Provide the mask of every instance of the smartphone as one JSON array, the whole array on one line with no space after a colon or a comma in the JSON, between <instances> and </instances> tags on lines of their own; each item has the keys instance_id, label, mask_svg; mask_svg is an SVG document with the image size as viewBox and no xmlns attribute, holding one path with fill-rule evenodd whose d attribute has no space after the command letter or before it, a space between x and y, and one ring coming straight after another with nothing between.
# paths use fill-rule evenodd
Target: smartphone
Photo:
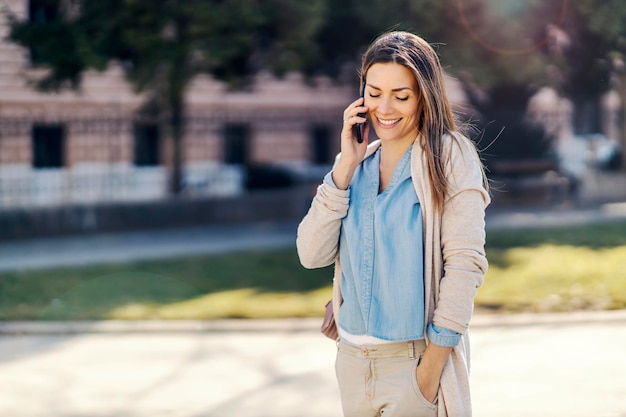
<instances>
[{"instance_id":1,"label":"smartphone","mask_svg":"<svg viewBox=\"0 0 626 417\"><path fill-rule=\"evenodd\" d=\"M362 143L364 139L363 137L364 133L365 123L358 123L353 126L353 127L356 138L358 143ZM364 81L361 90L360 97L363 98L364 96L365 88L366 84ZM360 117L365 117L367 113L358 113L357 116Z\"/></svg>"}]
</instances>

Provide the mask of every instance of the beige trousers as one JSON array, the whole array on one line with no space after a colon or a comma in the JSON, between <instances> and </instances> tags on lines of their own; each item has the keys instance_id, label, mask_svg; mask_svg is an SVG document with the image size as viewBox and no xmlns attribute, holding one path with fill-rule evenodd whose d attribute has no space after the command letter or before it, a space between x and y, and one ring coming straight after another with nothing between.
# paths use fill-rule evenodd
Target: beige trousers
<instances>
[{"instance_id":1,"label":"beige trousers","mask_svg":"<svg viewBox=\"0 0 626 417\"><path fill-rule=\"evenodd\" d=\"M341 397L344 417L434 417L437 413L437 405L426 400L419 389L416 377L416 369L419 359L425 348L424 341L399 342L377 345L354 345L339 339L335 368Z\"/></svg>"}]
</instances>

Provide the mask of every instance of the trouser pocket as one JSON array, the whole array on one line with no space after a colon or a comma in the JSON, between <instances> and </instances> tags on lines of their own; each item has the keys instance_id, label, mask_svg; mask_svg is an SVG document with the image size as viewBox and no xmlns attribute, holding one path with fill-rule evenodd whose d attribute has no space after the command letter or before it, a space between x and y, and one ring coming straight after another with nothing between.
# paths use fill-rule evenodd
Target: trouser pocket
<instances>
[{"instance_id":1,"label":"trouser pocket","mask_svg":"<svg viewBox=\"0 0 626 417\"><path fill-rule=\"evenodd\" d=\"M416 359L411 369L411 373L410 377L413 390L418 399L426 406L433 410L437 409L437 397L433 403L427 400L420 390L417 378L417 367L419 364L419 359Z\"/></svg>"}]
</instances>

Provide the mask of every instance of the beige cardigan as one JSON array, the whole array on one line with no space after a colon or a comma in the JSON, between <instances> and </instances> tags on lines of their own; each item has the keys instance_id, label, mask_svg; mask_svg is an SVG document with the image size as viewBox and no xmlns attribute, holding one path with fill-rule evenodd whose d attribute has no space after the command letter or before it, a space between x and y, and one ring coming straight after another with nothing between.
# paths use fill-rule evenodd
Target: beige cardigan
<instances>
[{"instance_id":1,"label":"beige cardigan","mask_svg":"<svg viewBox=\"0 0 626 417\"><path fill-rule=\"evenodd\" d=\"M425 282L425 328L430 322L463 334L461 341L453 350L443 371L438 398L438 417L458 417L471 416L471 407L469 381L469 347L468 330L473 310L473 300L477 290L482 284L488 266L484 250L485 236L484 214L490 199L484 187L483 176L478 155L472 142L459 135L447 135L443 137L445 155L450 155L445 166L450 188L442 212L436 212L427 175L425 154L417 142L413 147L411 158L411 171L413 183L421 205L423 214ZM334 315L338 319L341 300L341 266L339 260L339 236L342 218L346 216L349 206L349 190L340 190L321 184L308 212L298 227L297 248L301 263L308 268L317 268L335 264L333 288ZM365 157L370 155L381 145L379 141L369 144Z\"/></svg>"}]
</instances>

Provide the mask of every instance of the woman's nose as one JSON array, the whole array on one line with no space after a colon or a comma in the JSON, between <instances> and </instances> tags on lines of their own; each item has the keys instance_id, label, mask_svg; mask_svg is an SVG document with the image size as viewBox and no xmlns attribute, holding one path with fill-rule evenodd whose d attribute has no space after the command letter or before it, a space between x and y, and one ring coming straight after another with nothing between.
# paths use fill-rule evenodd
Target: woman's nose
<instances>
[{"instance_id":1,"label":"woman's nose","mask_svg":"<svg viewBox=\"0 0 626 417\"><path fill-rule=\"evenodd\" d=\"M378 112L381 114L391 114L393 111L393 107L391 102L389 98L382 98L379 102L378 108Z\"/></svg>"}]
</instances>

